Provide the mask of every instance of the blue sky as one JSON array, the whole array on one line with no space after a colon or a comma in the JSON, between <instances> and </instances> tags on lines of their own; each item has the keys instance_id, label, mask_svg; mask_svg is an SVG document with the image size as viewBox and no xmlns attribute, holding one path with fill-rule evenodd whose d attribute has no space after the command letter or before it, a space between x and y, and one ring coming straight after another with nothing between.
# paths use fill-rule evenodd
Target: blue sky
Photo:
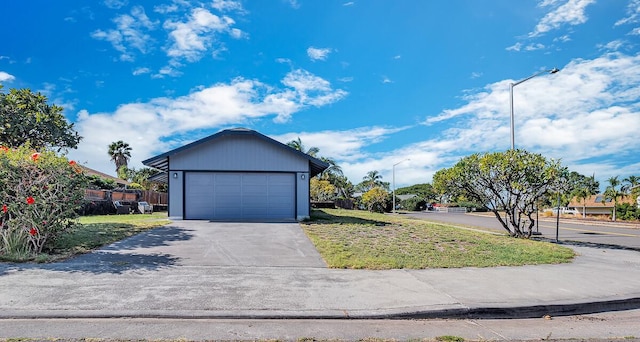
<instances>
[{"instance_id":1,"label":"blue sky","mask_svg":"<svg viewBox=\"0 0 640 342\"><path fill-rule=\"evenodd\" d=\"M434 172L474 152L503 151L510 147L509 84L557 66L559 73L542 75L514 87L515 146L561 160L571 169L603 181L610 176L640 175L640 0L404 0L334 1L330 0L192 1L176 0L156 1L110 0L85 2L40 0L36 1L3 1L0 5L0 27L4 35L0 48L0 82L6 88L29 88L46 94L52 102L65 107L65 114L85 139L68 156L96 170L116 174L107 154L107 144L121 139L133 146L131 166L140 168L140 161L227 128L248 127L283 142L301 138L305 146L318 146L321 155L335 159L352 182L359 183L368 171L377 170L390 182L393 164L409 159L396 166L396 186L430 182Z\"/></svg>"}]
</instances>

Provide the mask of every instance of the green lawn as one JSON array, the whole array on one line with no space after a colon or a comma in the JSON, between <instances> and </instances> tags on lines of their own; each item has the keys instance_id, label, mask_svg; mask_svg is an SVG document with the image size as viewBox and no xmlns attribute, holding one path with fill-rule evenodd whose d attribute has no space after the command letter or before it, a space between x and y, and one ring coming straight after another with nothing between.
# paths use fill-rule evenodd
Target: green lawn
<instances>
[{"instance_id":1,"label":"green lawn","mask_svg":"<svg viewBox=\"0 0 640 342\"><path fill-rule=\"evenodd\" d=\"M150 214L112 215L88 216L80 217L78 226L54 242L53 249L46 254L40 255L34 260L38 262L49 262L61 260L77 254L82 254L153 228L165 225L169 223L166 211ZM24 261L22 260L5 260L8 261Z\"/></svg>"},{"instance_id":2,"label":"green lawn","mask_svg":"<svg viewBox=\"0 0 640 342\"><path fill-rule=\"evenodd\" d=\"M570 262L576 254L571 249L554 244L462 229L435 223L393 215L386 215L354 210L325 209L313 211L310 221L303 224L303 228L329 266L333 268L378 269L406 268L411 269L438 268L510 266L538 264L550 264Z\"/></svg>"}]
</instances>

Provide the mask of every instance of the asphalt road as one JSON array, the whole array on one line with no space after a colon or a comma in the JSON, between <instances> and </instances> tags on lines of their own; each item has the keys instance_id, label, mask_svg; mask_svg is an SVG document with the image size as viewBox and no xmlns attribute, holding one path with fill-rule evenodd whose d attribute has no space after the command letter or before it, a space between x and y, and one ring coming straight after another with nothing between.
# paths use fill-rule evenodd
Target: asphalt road
<instances>
[{"instance_id":1,"label":"asphalt road","mask_svg":"<svg viewBox=\"0 0 640 342\"><path fill-rule=\"evenodd\" d=\"M640 225L628 224L609 222L592 222L561 218L559 223L558 234L559 240L563 242L576 241L589 244L608 245L612 245L636 249L640 250ZM437 222L443 222L458 225L476 227L488 230L500 232L506 232L497 219L492 215L468 213L464 214L433 212L415 212L404 214L404 215ZM538 223L539 230L543 238L556 239L556 218L541 218Z\"/></svg>"},{"instance_id":2,"label":"asphalt road","mask_svg":"<svg viewBox=\"0 0 640 342\"><path fill-rule=\"evenodd\" d=\"M475 341L525 341L573 340L588 341L640 341L640 327L637 323L640 319L640 310L558 317L543 317L530 319L480 320L476 319L396 320L261 320L252 319L223 320L207 319L161 319L139 318L95 319L23 319L0 320L0 339L20 339L77 341L83 339L132 340L176 340L181 341L226 340L234 341L271 340L293 341L308 340L336 340L349 341L382 339L407 340L436 339L442 336L454 336Z\"/></svg>"}]
</instances>

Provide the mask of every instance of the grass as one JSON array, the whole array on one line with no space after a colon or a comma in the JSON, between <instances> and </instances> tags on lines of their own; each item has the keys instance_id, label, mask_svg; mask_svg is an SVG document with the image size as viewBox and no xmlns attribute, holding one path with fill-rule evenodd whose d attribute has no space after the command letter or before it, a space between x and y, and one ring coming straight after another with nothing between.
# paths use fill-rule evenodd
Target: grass
<instances>
[{"instance_id":1,"label":"grass","mask_svg":"<svg viewBox=\"0 0 640 342\"><path fill-rule=\"evenodd\" d=\"M150 214L114 215L86 216L79 218L79 224L72 230L62 236L53 243L51 250L45 253L26 259L20 256L4 255L0 256L0 261L21 262L27 261L44 262L52 262L62 260L78 254L82 254L153 228L165 225L169 223L166 212L161 212Z\"/></svg>"},{"instance_id":2,"label":"grass","mask_svg":"<svg viewBox=\"0 0 640 342\"><path fill-rule=\"evenodd\" d=\"M325 209L313 211L311 220L303 224L303 228L329 266L333 268L372 269L414 269L439 268L514 266L538 264L553 264L570 262L576 254L571 249L554 244L462 229L442 224L413 219L354 210Z\"/></svg>"}]
</instances>

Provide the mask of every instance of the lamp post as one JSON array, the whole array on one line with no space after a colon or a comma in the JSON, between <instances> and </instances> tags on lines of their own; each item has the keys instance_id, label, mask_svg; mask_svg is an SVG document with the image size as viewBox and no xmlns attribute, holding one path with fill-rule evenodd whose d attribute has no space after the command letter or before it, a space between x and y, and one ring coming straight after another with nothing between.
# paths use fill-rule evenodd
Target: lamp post
<instances>
[{"instance_id":1,"label":"lamp post","mask_svg":"<svg viewBox=\"0 0 640 342\"><path fill-rule=\"evenodd\" d=\"M552 68L554 69L545 70L534 74L526 78L510 84L510 119L511 125L510 123L511 135L511 150L515 150L515 129L514 116L513 93L513 89L514 87L531 79L546 73L554 74L560 71L558 68Z\"/></svg>"},{"instance_id":2,"label":"lamp post","mask_svg":"<svg viewBox=\"0 0 640 342\"><path fill-rule=\"evenodd\" d=\"M392 211L395 215L396 211L396 204L395 189L395 167L399 164L405 161L409 161L411 159L405 159L401 161L394 164L393 163L392 172L392 186L393 200L393 204Z\"/></svg>"}]
</instances>

